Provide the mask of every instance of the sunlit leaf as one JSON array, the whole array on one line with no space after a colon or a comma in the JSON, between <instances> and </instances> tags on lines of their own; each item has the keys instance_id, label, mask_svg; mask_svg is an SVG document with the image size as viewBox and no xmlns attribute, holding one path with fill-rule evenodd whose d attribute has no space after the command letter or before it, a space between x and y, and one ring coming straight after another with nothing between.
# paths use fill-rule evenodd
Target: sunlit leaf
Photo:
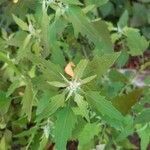
<instances>
[{"instance_id":1,"label":"sunlit leaf","mask_svg":"<svg viewBox=\"0 0 150 150\"><path fill-rule=\"evenodd\" d=\"M13 14L13 16L12 14L13 18L19 27L23 30L28 31L29 29L27 23L26 23L22 20Z\"/></svg>"},{"instance_id":2,"label":"sunlit leaf","mask_svg":"<svg viewBox=\"0 0 150 150\"><path fill-rule=\"evenodd\" d=\"M56 81L51 81L53 82L48 82L51 86L58 87L58 88L60 87L64 87L68 86L64 83L63 83Z\"/></svg>"}]
</instances>

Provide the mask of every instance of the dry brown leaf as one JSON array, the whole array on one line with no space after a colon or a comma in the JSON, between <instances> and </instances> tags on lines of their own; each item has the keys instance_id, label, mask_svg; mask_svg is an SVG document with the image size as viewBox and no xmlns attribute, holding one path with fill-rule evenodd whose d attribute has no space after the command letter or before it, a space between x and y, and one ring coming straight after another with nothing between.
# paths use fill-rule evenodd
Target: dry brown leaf
<instances>
[{"instance_id":1,"label":"dry brown leaf","mask_svg":"<svg viewBox=\"0 0 150 150\"><path fill-rule=\"evenodd\" d=\"M67 74L72 77L74 76L74 72L72 68L72 67L76 67L75 66L73 62L69 62L66 66L64 70L66 74Z\"/></svg>"}]
</instances>

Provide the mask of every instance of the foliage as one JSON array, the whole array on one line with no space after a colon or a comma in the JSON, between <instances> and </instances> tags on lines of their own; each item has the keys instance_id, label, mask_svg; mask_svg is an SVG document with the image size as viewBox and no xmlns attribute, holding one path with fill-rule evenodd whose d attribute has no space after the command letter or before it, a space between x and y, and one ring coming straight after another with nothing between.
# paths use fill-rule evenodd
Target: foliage
<instances>
[{"instance_id":1,"label":"foliage","mask_svg":"<svg viewBox=\"0 0 150 150\"><path fill-rule=\"evenodd\" d=\"M150 27L148 25L150 22L149 16L150 0L137 0L139 2L119 0L25 0L14 0L8 1L0 0L0 27L1 31L0 38L0 127L0 150L15 149L37 149L42 150L47 149L55 143L56 150L65 150L69 141L79 141L78 148L82 150L92 149L97 145L106 149L135 149L137 145L133 145L129 140L129 136L131 136L136 132L140 139L141 149L144 150L148 147L150 137L148 133L150 132L150 116L149 99L150 94L149 85L149 77L142 82L142 88L137 79L138 75L144 73L149 66L149 61L144 59L145 53L149 52ZM130 58L140 58L140 62L135 74L127 68Z\"/></svg>"}]
</instances>

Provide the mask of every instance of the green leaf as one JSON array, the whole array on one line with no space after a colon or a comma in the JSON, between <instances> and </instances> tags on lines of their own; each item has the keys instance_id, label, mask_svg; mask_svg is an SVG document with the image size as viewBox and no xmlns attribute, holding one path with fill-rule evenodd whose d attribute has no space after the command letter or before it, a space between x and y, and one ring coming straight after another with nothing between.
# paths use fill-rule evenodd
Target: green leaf
<instances>
[{"instance_id":1,"label":"green leaf","mask_svg":"<svg viewBox=\"0 0 150 150\"><path fill-rule=\"evenodd\" d=\"M26 37L27 37L28 33L21 30L20 30L16 32L12 37L7 40L7 44L11 46L20 47L21 47L23 42Z\"/></svg>"},{"instance_id":2,"label":"green leaf","mask_svg":"<svg viewBox=\"0 0 150 150\"><path fill-rule=\"evenodd\" d=\"M124 122L124 118L120 112L113 106L111 102L105 99L106 98L102 96L97 92L93 91L89 91L87 92L86 93L86 98L88 102L96 111L102 115L103 119L104 119L113 126L117 126L121 128L121 126L122 126Z\"/></svg>"},{"instance_id":3,"label":"green leaf","mask_svg":"<svg viewBox=\"0 0 150 150\"><path fill-rule=\"evenodd\" d=\"M28 34L24 41L23 42L23 43L19 49L17 55L17 59L18 61L23 58L28 56L29 51L30 53L30 48L28 47L30 43L31 39L31 34Z\"/></svg>"},{"instance_id":4,"label":"green leaf","mask_svg":"<svg viewBox=\"0 0 150 150\"><path fill-rule=\"evenodd\" d=\"M14 20L19 27L23 30L28 31L29 29L27 23L26 23L22 20L13 14L14 15L12 15Z\"/></svg>"},{"instance_id":5,"label":"green leaf","mask_svg":"<svg viewBox=\"0 0 150 150\"><path fill-rule=\"evenodd\" d=\"M77 115L82 115L80 116L87 118L85 119L89 120L89 114L88 107L88 103L85 101L84 100L82 96L76 93L75 96L74 100L77 104L78 106L79 107L74 109Z\"/></svg>"},{"instance_id":6,"label":"green leaf","mask_svg":"<svg viewBox=\"0 0 150 150\"><path fill-rule=\"evenodd\" d=\"M66 26L66 22L67 23L64 19L60 17L60 18L56 20L50 25L48 33L49 33L48 36L49 34L49 39L51 50L52 55L51 58L52 62L56 63L57 64L61 64L61 66L64 66L65 62L65 58L64 57L63 52L60 47L60 43L61 43L58 38L58 34L61 35Z\"/></svg>"},{"instance_id":7,"label":"green leaf","mask_svg":"<svg viewBox=\"0 0 150 150\"><path fill-rule=\"evenodd\" d=\"M44 90L43 94L39 97L39 99L37 103L37 107L36 114L37 116L43 112L44 110L44 108L45 110L47 106L49 106L52 96L53 98L57 93L56 92L47 90Z\"/></svg>"},{"instance_id":8,"label":"green leaf","mask_svg":"<svg viewBox=\"0 0 150 150\"><path fill-rule=\"evenodd\" d=\"M41 39L44 47L46 51L45 53L47 53L47 56L49 54L50 50L49 33L49 26L50 18L47 14L47 9L46 9L42 11L42 9L40 9L40 13L42 13L42 18L40 19L41 21Z\"/></svg>"},{"instance_id":9,"label":"green leaf","mask_svg":"<svg viewBox=\"0 0 150 150\"><path fill-rule=\"evenodd\" d=\"M119 82L119 81L124 83L128 83L129 81L127 77L123 74L118 71L119 70L113 69L111 71L110 69L109 76L110 80L112 80L114 82Z\"/></svg>"},{"instance_id":10,"label":"green leaf","mask_svg":"<svg viewBox=\"0 0 150 150\"><path fill-rule=\"evenodd\" d=\"M140 141L140 144L141 150L146 150L150 141L150 137L149 132L150 134L150 128L148 124L147 127L144 129L140 129L142 130L138 131L138 135L139 135L141 143Z\"/></svg>"},{"instance_id":11,"label":"green leaf","mask_svg":"<svg viewBox=\"0 0 150 150\"><path fill-rule=\"evenodd\" d=\"M22 113L26 115L27 115L28 120L30 121L31 119L32 112L33 100L34 96L33 98L33 90L32 83L29 81L28 81L26 86L24 95L22 101Z\"/></svg>"},{"instance_id":12,"label":"green leaf","mask_svg":"<svg viewBox=\"0 0 150 150\"><path fill-rule=\"evenodd\" d=\"M87 69L87 73L89 76L89 74L91 75L96 74L97 76L97 78L99 78L107 72L108 70L114 63L117 59L119 57L120 53L114 53L112 54L106 54L102 56L95 56L92 61L89 62Z\"/></svg>"},{"instance_id":13,"label":"green leaf","mask_svg":"<svg viewBox=\"0 0 150 150\"><path fill-rule=\"evenodd\" d=\"M62 109L58 112L57 117L57 119L55 123L54 138L56 145L56 149L59 150L66 150L67 139L68 140L70 139L72 134L72 130L74 129L76 121L77 121L77 119L73 112L72 111L69 107L66 107Z\"/></svg>"},{"instance_id":14,"label":"green leaf","mask_svg":"<svg viewBox=\"0 0 150 150\"><path fill-rule=\"evenodd\" d=\"M80 0L59 0L62 1L62 2L67 4L80 5L84 5L80 2L78 1Z\"/></svg>"},{"instance_id":15,"label":"green leaf","mask_svg":"<svg viewBox=\"0 0 150 150\"><path fill-rule=\"evenodd\" d=\"M93 140L94 136L98 135L100 131L100 128L98 124L96 123L87 123L84 127L80 133L78 137L79 143L79 148L80 148L87 144L92 140Z\"/></svg>"},{"instance_id":16,"label":"green leaf","mask_svg":"<svg viewBox=\"0 0 150 150\"><path fill-rule=\"evenodd\" d=\"M125 51L122 51L116 62L117 66L120 68L124 66L127 62L129 58L129 53L128 55L127 51L123 50Z\"/></svg>"},{"instance_id":17,"label":"green leaf","mask_svg":"<svg viewBox=\"0 0 150 150\"><path fill-rule=\"evenodd\" d=\"M50 102L48 103L46 103L46 105L44 109L42 109L42 112L38 113L37 116L36 120L39 121L45 118L47 118L57 111L58 109L64 105L65 97L64 93L57 95L52 97L51 99L50 97Z\"/></svg>"},{"instance_id":18,"label":"green leaf","mask_svg":"<svg viewBox=\"0 0 150 150\"><path fill-rule=\"evenodd\" d=\"M48 82L51 86L58 87L58 88L62 87L66 87L68 85L66 84L61 82L55 81L51 81L53 82Z\"/></svg>"},{"instance_id":19,"label":"green leaf","mask_svg":"<svg viewBox=\"0 0 150 150\"><path fill-rule=\"evenodd\" d=\"M15 80L9 87L6 94L8 98L20 85L20 80Z\"/></svg>"},{"instance_id":20,"label":"green leaf","mask_svg":"<svg viewBox=\"0 0 150 150\"><path fill-rule=\"evenodd\" d=\"M95 49L96 54L99 54L97 55L101 54L101 49L104 53L108 53L113 52L113 46L109 30L108 31L108 26L106 22L102 20L97 20L99 21L93 21L92 24L94 28L95 28L97 33L102 37L101 41L102 42L98 44Z\"/></svg>"},{"instance_id":21,"label":"green leaf","mask_svg":"<svg viewBox=\"0 0 150 150\"><path fill-rule=\"evenodd\" d=\"M125 33L124 33L127 37L127 45L129 48L129 54L132 54L130 55L135 56L142 55L145 50L146 50L149 45L149 43L145 38L144 36L141 36L139 32L138 31L138 30L131 28L125 28Z\"/></svg>"},{"instance_id":22,"label":"green leaf","mask_svg":"<svg viewBox=\"0 0 150 150\"><path fill-rule=\"evenodd\" d=\"M12 60L5 55L4 53L0 52L0 60L6 63L12 68L13 68L14 71L18 74L20 74L20 72L15 65L16 64L13 64Z\"/></svg>"},{"instance_id":23,"label":"green leaf","mask_svg":"<svg viewBox=\"0 0 150 150\"><path fill-rule=\"evenodd\" d=\"M92 23L90 23L90 22L87 18L83 13L82 9L78 8L80 7L70 6L67 11L66 13L68 17L69 22L71 22L73 26L74 29L74 33L77 38L79 33L83 34L81 35L86 35L89 40L93 42L94 42L94 43L99 51L101 52L105 52L104 51L102 48L104 44L107 44L103 42L102 43L103 39L106 39L105 35L106 34L100 33L97 29L96 31L95 25L94 27ZM105 38L103 38L104 36Z\"/></svg>"},{"instance_id":24,"label":"green leaf","mask_svg":"<svg viewBox=\"0 0 150 150\"><path fill-rule=\"evenodd\" d=\"M12 140L12 132L9 130L7 129L6 128L2 134L0 141L0 150L6 150L10 149L10 143Z\"/></svg>"},{"instance_id":25,"label":"green leaf","mask_svg":"<svg viewBox=\"0 0 150 150\"><path fill-rule=\"evenodd\" d=\"M28 56L29 61L30 60L34 64L39 67L42 72L48 81L51 81L60 80L61 82L62 78L61 76L60 73L63 74L63 72L60 66L55 64L50 61L43 59L40 55L39 57L35 55L31 54Z\"/></svg>"},{"instance_id":26,"label":"green leaf","mask_svg":"<svg viewBox=\"0 0 150 150\"><path fill-rule=\"evenodd\" d=\"M85 84L91 81L96 78L96 75L95 75L88 77L80 81L82 82L79 83L84 84Z\"/></svg>"},{"instance_id":27,"label":"green leaf","mask_svg":"<svg viewBox=\"0 0 150 150\"><path fill-rule=\"evenodd\" d=\"M149 123L150 121L150 109L148 108L143 110L136 116L135 120L135 124L142 124Z\"/></svg>"},{"instance_id":28,"label":"green leaf","mask_svg":"<svg viewBox=\"0 0 150 150\"><path fill-rule=\"evenodd\" d=\"M112 103L114 106L115 107L121 112L122 112L122 114L126 115L128 112L129 114L129 112L134 104L137 102L143 91L143 89L136 89L132 91L125 95L119 96L118 96L112 100Z\"/></svg>"},{"instance_id":29,"label":"green leaf","mask_svg":"<svg viewBox=\"0 0 150 150\"><path fill-rule=\"evenodd\" d=\"M91 4L95 4L98 8L99 7L107 3L109 0L87 0L85 1L87 5Z\"/></svg>"},{"instance_id":30,"label":"green leaf","mask_svg":"<svg viewBox=\"0 0 150 150\"><path fill-rule=\"evenodd\" d=\"M85 13L83 14L86 14L95 8L95 5L89 5L87 6L81 10Z\"/></svg>"},{"instance_id":31,"label":"green leaf","mask_svg":"<svg viewBox=\"0 0 150 150\"><path fill-rule=\"evenodd\" d=\"M84 59L85 60L82 60L79 62L74 70L74 74L75 74L74 78L76 79L80 79L84 76L83 75L88 63L88 60Z\"/></svg>"},{"instance_id":32,"label":"green leaf","mask_svg":"<svg viewBox=\"0 0 150 150\"><path fill-rule=\"evenodd\" d=\"M10 100L11 99L6 97L6 93L2 91L0 91L0 115L2 115L2 116L7 113L11 102Z\"/></svg>"},{"instance_id":33,"label":"green leaf","mask_svg":"<svg viewBox=\"0 0 150 150\"><path fill-rule=\"evenodd\" d=\"M3 150L7 150L8 148L8 146L6 142L6 139L5 134L2 138L1 136L0 143L0 149Z\"/></svg>"},{"instance_id":34,"label":"green leaf","mask_svg":"<svg viewBox=\"0 0 150 150\"><path fill-rule=\"evenodd\" d=\"M41 138L41 139L38 150L44 150L45 149L48 142L48 138L46 137L44 133L43 134Z\"/></svg>"},{"instance_id":35,"label":"green leaf","mask_svg":"<svg viewBox=\"0 0 150 150\"><path fill-rule=\"evenodd\" d=\"M16 138L20 138L25 136L27 136L25 137L30 136L36 132L37 128L37 126L35 127L33 127L27 130L25 130L22 132L18 133L15 135L13 136Z\"/></svg>"},{"instance_id":36,"label":"green leaf","mask_svg":"<svg viewBox=\"0 0 150 150\"><path fill-rule=\"evenodd\" d=\"M127 137L128 136L132 134L133 134L134 130L133 118L130 116L126 116L125 118L125 122L124 126L119 134L115 140L118 141L122 141L126 139Z\"/></svg>"},{"instance_id":37,"label":"green leaf","mask_svg":"<svg viewBox=\"0 0 150 150\"><path fill-rule=\"evenodd\" d=\"M128 21L129 17L128 12L129 11L125 10L120 18L118 24L117 22L118 28L122 28L121 29L128 25Z\"/></svg>"}]
</instances>

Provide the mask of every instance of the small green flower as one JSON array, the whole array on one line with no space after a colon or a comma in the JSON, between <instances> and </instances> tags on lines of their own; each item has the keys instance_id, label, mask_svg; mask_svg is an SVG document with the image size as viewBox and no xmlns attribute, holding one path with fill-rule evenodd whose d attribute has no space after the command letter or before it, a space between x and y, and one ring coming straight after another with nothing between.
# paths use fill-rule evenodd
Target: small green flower
<instances>
[{"instance_id":1,"label":"small green flower","mask_svg":"<svg viewBox=\"0 0 150 150\"><path fill-rule=\"evenodd\" d=\"M91 76L84 79L78 79L74 78L76 79L71 79L71 81L68 80L65 76L61 74L62 77L65 82L61 82L57 81L48 82L49 84L55 87L61 88L65 88L66 93L68 93L66 100L67 100L73 95L77 93L77 90L78 92L81 88L81 86L93 80L96 76L96 75Z\"/></svg>"}]
</instances>

